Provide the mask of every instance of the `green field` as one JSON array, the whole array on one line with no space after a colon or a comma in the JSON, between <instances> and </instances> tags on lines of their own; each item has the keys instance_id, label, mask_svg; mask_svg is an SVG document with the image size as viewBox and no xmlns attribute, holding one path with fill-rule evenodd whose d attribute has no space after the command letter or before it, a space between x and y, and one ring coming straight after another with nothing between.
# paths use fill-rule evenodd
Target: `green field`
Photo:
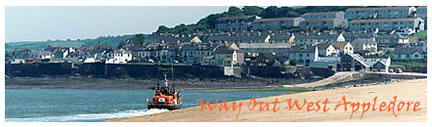
<instances>
[{"instance_id":1,"label":"green field","mask_svg":"<svg viewBox=\"0 0 432 127\"><path fill-rule=\"evenodd\" d=\"M61 46L62 47L71 47L78 48L80 47L85 43L81 41L49 41L51 42L43 41L30 41L28 42L13 42L5 43L5 47L6 51L12 51L16 49L31 49L29 50L43 49L48 47L48 45L55 47Z\"/></svg>"}]
</instances>

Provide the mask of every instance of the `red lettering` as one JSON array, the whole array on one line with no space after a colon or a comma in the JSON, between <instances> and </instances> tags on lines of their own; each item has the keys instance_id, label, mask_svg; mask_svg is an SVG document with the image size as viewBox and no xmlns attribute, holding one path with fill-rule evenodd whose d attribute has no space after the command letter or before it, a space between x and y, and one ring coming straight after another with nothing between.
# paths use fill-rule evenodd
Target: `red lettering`
<instances>
[{"instance_id":1,"label":"red lettering","mask_svg":"<svg viewBox=\"0 0 432 127\"><path fill-rule=\"evenodd\" d=\"M350 104L352 102L347 102L345 96L343 96L341 100L338 104L337 106L336 104L334 111L336 111L339 106L344 105L345 107L345 111L347 111L347 104ZM341 104L342 101L345 102Z\"/></svg>"},{"instance_id":2,"label":"red lettering","mask_svg":"<svg viewBox=\"0 0 432 127\"><path fill-rule=\"evenodd\" d=\"M414 112L421 110L421 108L417 109L417 108L420 104L420 102L417 102L414 104L413 111Z\"/></svg>"},{"instance_id":3,"label":"red lettering","mask_svg":"<svg viewBox=\"0 0 432 127\"><path fill-rule=\"evenodd\" d=\"M291 105L291 99L288 99L284 102L288 102L289 108L290 111L294 106L295 104L298 109L299 110L300 110L304 107L306 103L306 99L304 99L304 103L301 108L298 104L298 101L296 100L295 99L294 104Z\"/></svg>"},{"instance_id":4,"label":"red lettering","mask_svg":"<svg viewBox=\"0 0 432 127\"><path fill-rule=\"evenodd\" d=\"M209 102L209 100L207 100L205 105L202 104L203 100L204 99L200 99L196 101L199 102L200 102L201 108L202 111L204 109L207 104L210 110L213 110L215 108L218 103L218 99L215 100L216 102L214 106L212 108Z\"/></svg>"}]
</instances>

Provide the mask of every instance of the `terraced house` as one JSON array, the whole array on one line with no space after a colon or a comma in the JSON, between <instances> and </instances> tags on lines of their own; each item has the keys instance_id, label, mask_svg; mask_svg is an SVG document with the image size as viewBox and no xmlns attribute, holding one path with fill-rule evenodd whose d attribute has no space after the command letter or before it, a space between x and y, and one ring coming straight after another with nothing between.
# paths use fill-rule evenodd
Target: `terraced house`
<instances>
[{"instance_id":1,"label":"terraced house","mask_svg":"<svg viewBox=\"0 0 432 127\"><path fill-rule=\"evenodd\" d=\"M314 46L306 45L302 46L296 46L292 47L286 52L281 52L280 55L285 56L286 56L291 60L296 60L297 66L308 66L313 62L317 60L318 56L318 47Z\"/></svg>"},{"instance_id":2,"label":"terraced house","mask_svg":"<svg viewBox=\"0 0 432 127\"><path fill-rule=\"evenodd\" d=\"M216 26L215 26L217 30L226 31L244 30L248 30L252 28L250 27L253 21L255 21L258 17L255 15L250 15L248 16L228 17L223 17L216 20L217 21Z\"/></svg>"},{"instance_id":3,"label":"terraced house","mask_svg":"<svg viewBox=\"0 0 432 127\"><path fill-rule=\"evenodd\" d=\"M270 39L270 35L266 34L257 33L255 33L250 34L229 34L210 36L209 36L204 39L211 43L216 44L223 44L227 43L230 44L234 43L238 45L241 43L268 43Z\"/></svg>"},{"instance_id":4,"label":"terraced house","mask_svg":"<svg viewBox=\"0 0 432 127\"><path fill-rule=\"evenodd\" d=\"M342 11L336 11L332 12L320 12L310 13L306 13L300 16L301 18L308 19L318 19L335 18L340 18L344 19L345 17L345 13Z\"/></svg>"},{"instance_id":5,"label":"terraced house","mask_svg":"<svg viewBox=\"0 0 432 127\"><path fill-rule=\"evenodd\" d=\"M244 63L244 53L234 44L230 45L232 46L219 46L215 51L215 63L216 65L225 66L236 66L240 65Z\"/></svg>"},{"instance_id":6,"label":"terraced house","mask_svg":"<svg viewBox=\"0 0 432 127\"><path fill-rule=\"evenodd\" d=\"M343 34L337 33L333 33L329 32L331 33L294 33L294 37L295 45L298 46L307 45L311 45L319 43L332 43L341 41L341 42L345 41Z\"/></svg>"},{"instance_id":7,"label":"terraced house","mask_svg":"<svg viewBox=\"0 0 432 127\"><path fill-rule=\"evenodd\" d=\"M367 8L349 8L345 11L346 17L347 20L351 20L368 19L385 19L404 18L409 18L410 16L414 16L414 13L416 9L415 7L402 6L404 7L387 7Z\"/></svg>"},{"instance_id":8,"label":"terraced house","mask_svg":"<svg viewBox=\"0 0 432 127\"><path fill-rule=\"evenodd\" d=\"M398 19L372 19L358 20L354 20L349 22L349 30L352 31L365 31L372 32L377 30L382 31L394 31L392 30L400 31L408 31L412 32L423 31L424 29L424 20L420 18L402 18Z\"/></svg>"},{"instance_id":9,"label":"terraced house","mask_svg":"<svg viewBox=\"0 0 432 127\"><path fill-rule=\"evenodd\" d=\"M340 18L327 18L323 19L307 19L301 22L299 26L299 28L308 29L318 29L323 30L340 29L344 29L348 27L348 22L346 19Z\"/></svg>"},{"instance_id":10,"label":"terraced house","mask_svg":"<svg viewBox=\"0 0 432 127\"><path fill-rule=\"evenodd\" d=\"M275 30L280 29L286 29L296 27L298 27L300 23L301 22L306 19L299 17L295 17L297 18L275 18L259 19L255 20L252 24L252 28L255 30L264 29L271 29Z\"/></svg>"},{"instance_id":11,"label":"terraced house","mask_svg":"<svg viewBox=\"0 0 432 127\"><path fill-rule=\"evenodd\" d=\"M184 63L200 63L203 59L208 57L210 56L214 56L214 52L217 46L216 45L208 44L194 43L190 43L192 44L187 44L180 47L180 56L182 59Z\"/></svg>"}]
</instances>

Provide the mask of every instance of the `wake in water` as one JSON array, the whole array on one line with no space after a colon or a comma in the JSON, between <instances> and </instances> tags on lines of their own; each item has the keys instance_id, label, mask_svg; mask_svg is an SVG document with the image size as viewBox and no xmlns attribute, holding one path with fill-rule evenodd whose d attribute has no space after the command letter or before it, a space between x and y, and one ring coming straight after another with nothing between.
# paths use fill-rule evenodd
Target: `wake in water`
<instances>
[{"instance_id":1,"label":"wake in water","mask_svg":"<svg viewBox=\"0 0 432 127\"><path fill-rule=\"evenodd\" d=\"M25 118L6 118L5 121L8 122L75 122L94 121L100 121L114 119L122 118L139 116L148 115L165 112L169 111L165 109L152 109L148 110L144 109L142 110L131 110L113 113L90 114L81 114L62 116L49 116L45 117Z\"/></svg>"}]
</instances>

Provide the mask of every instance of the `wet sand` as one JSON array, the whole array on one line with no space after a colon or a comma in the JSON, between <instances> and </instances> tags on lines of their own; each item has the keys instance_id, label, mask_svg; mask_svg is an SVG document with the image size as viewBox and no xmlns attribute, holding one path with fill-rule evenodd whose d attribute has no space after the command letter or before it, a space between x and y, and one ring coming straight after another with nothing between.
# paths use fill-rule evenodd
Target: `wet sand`
<instances>
[{"instance_id":1,"label":"wet sand","mask_svg":"<svg viewBox=\"0 0 432 127\"><path fill-rule=\"evenodd\" d=\"M410 80L382 85L358 87L342 88L300 93L255 99L259 102L262 101L265 103L269 102L270 104L270 111L258 111L259 105L252 111L248 110L248 106L249 100L237 101L243 103L238 119L236 119L238 112L233 110L219 112L219 103L214 110L210 111L207 107L202 110L198 107L194 107L151 115L112 120L110 122L191 122L264 122L372 122L427 122L427 79L420 79L418 80ZM373 103L373 98L378 97L375 105L378 109L380 103L393 101L393 97L397 96L396 105L401 101L420 102L419 111L413 112L413 105L410 106L410 110L406 112L406 107L400 111L395 110L395 114L399 117L395 117L392 112L385 111L381 112L368 110L370 111L365 112L362 119L360 119L362 107L360 107L358 111L353 114L352 119L350 119L351 113L351 106L348 106L348 110L344 111L342 106L335 111L334 108L341 100L344 95L348 101L361 102L369 102ZM306 111L307 105L300 111L295 107L291 110L288 110L288 104L283 100L290 99L299 100L300 107L303 103L303 99L307 99L307 102L311 102L324 101L327 97L330 104L326 105L330 110L324 113L321 108L318 112L313 111L309 112ZM272 109L273 105L271 102L275 101L275 97L282 103L277 105L280 110L274 113ZM227 103L229 107L232 107L231 103ZM214 104L214 99L209 101Z\"/></svg>"}]
</instances>

